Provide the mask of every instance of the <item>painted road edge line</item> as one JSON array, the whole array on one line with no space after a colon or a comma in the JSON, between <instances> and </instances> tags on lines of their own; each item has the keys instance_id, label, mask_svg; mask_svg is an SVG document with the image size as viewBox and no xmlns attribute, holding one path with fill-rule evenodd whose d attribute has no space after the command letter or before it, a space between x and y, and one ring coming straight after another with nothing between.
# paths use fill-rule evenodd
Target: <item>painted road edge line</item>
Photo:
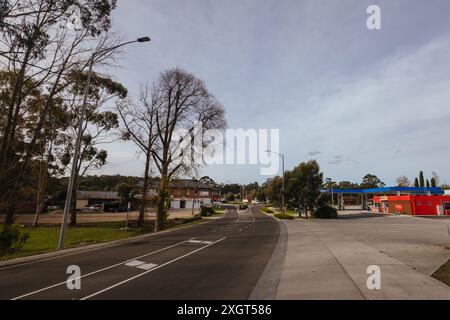
<instances>
[{"instance_id":1,"label":"painted road edge line","mask_svg":"<svg viewBox=\"0 0 450 320\"><path fill-rule=\"evenodd\" d=\"M118 266L123 265L129 262L151 255L161 252L180 245L189 241L191 239L189 239L161 249L133 258L126 260L110 266L89 273L76 278L76 279L80 279L86 277L105 271ZM25 297L54 288L67 283L67 281L64 281L59 283L28 293L22 295L11 299L12 300L18 300Z\"/></svg>"},{"instance_id":2,"label":"painted road edge line","mask_svg":"<svg viewBox=\"0 0 450 320\"><path fill-rule=\"evenodd\" d=\"M220 239L193 251L190 252L179 257L162 264L154 268L137 275L122 281L116 284L103 289L85 297L84 297L79 300L86 300L119 286L149 273L159 269L165 266L175 262L193 254L213 245L226 239L226 237L224 237Z\"/></svg>"}]
</instances>

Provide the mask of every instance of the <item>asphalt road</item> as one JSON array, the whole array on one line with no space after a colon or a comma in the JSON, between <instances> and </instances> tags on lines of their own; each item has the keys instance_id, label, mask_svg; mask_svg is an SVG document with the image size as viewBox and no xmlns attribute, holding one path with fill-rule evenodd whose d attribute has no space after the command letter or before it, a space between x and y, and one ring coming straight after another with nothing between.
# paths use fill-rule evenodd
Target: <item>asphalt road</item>
<instances>
[{"instance_id":1,"label":"asphalt road","mask_svg":"<svg viewBox=\"0 0 450 320\"><path fill-rule=\"evenodd\" d=\"M280 232L279 222L259 212L256 207L246 211L238 213L236 209L228 209L223 218L139 240L93 250L10 267L0 268L0 299L165 299L248 299L259 280L275 248ZM66 272L69 265L78 265L81 270L81 289L68 290L66 283L69 276Z\"/></svg>"}]
</instances>

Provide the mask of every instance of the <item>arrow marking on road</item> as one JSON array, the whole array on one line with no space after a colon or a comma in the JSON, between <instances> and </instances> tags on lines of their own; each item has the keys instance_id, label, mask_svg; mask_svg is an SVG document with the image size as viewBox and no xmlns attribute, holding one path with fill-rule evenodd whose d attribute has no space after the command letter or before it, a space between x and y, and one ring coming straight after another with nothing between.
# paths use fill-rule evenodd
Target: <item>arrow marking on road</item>
<instances>
[{"instance_id":1,"label":"arrow marking on road","mask_svg":"<svg viewBox=\"0 0 450 320\"><path fill-rule=\"evenodd\" d=\"M89 273L75 279L80 279L86 277L102 272L124 264L131 261L148 256L161 252L180 245L185 243L190 240L186 240L175 244L155 251L142 255L138 257L126 260L121 262ZM41 292L57 287L61 285L65 285L68 281L64 281L59 283L37 290L20 296L10 299L13 300L18 300L25 297Z\"/></svg>"},{"instance_id":2,"label":"arrow marking on road","mask_svg":"<svg viewBox=\"0 0 450 320\"><path fill-rule=\"evenodd\" d=\"M226 237L220 239L202 247L183 255L179 257L162 264L154 268L137 275L115 284L104 289L82 298L81 300L86 300L105 292L124 284L138 278L163 267L170 264L189 256L195 253L205 249L213 245L226 239Z\"/></svg>"},{"instance_id":3,"label":"arrow marking on road","mask_svg":"<svg viewBox=\"0 0 450 320\"><path fill-rule=\"evenodd\" d=\"M147 264L142 264L136 267L143 270L149 270L154 268L158 265L156 264L149 263Z\"/></svg>"},{"instance_id":4,"label":"arrow marking on road","mask_svg":"<svg viewBox=\"0 0 450 320\"><path fill-rule=\"evenodd\" d=\"M132 261L124 264L127 266L134 267L136 267L140 265L145 264L145 262L137 260L134 260Z\"/></svg>"}]
</instances>

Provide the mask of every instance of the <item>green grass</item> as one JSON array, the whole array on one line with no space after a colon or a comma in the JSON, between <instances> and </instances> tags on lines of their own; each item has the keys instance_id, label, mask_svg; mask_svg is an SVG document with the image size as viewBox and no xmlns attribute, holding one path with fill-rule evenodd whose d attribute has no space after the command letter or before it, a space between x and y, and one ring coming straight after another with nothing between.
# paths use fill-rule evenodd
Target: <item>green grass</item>
<instances>
[{"instance_id":1,"label":"green grass","mask_svg":"<svg viewBox=\"0 0 450 320\"><path fill-rule=\"evenodd\" d=\"M289 214L286 214L278 213L274 215L276 218L281 219L293 220L294 218L294 216Z\"/></svg>"},{"instance_id":2,"label":"green grass","mask_svg":"<svg viewBox=\"0 0 450 320\"><path fill-rule=\"evenodd\" d=\"M124 222L101 222L81 224L75 227L68 227L65 242L65 247L70 248L111 241L123 239L139 235L153 232L153 224L146 225L142 230L130 227L127 231L120 229L124 228ZM56 226L33 228L31 227L21 228L21 231L29 234L29 238L22 249L18 252L12 255L0 257L0 261L54 251L57 245L60 231L60 227ZM168 228L175 228L184 225L202 222L201 217L197 217L168 220ZM4 226L0 224L0 227Z\"/></svg>"},{"instance_id":3,"label":"green grass","mask_svg":"<svg viewBox=\"0 0 450 320\"><path fill-rule=\"evenodd\" d=\"M262 207L260 210L266 213L273 214L274 212L270 209L269 209L266 207Z\"/></svg>"},{"instance_id":4,"label":"green grass","mask_svg":"<svg viewBox=\"0 0 450 320\"><path fill-rule=\"evenodd\" d=\"M448 260L445 264L438 269L432 276L433 277L438 280L444 283L448 286L450 286L450 260Z\"/></svg>"},{"instance_id":5,"label":"green grass","mask_svg":"<svg viewBox=\"0 0 450 320\"><path fill-rule=\"evenodd\" d=\"M215 217L222 216L225 212L225 210L219 209L214 209L215 213L211 216Z\"/></svg>"}]
</instances>

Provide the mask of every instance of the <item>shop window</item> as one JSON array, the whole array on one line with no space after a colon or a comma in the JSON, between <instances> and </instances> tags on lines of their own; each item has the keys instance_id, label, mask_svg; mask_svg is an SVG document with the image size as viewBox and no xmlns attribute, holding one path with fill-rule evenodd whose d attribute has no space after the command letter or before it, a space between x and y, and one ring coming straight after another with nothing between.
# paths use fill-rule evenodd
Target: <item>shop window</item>
<instances>
[{"instance_id":1,"label":"shop window","mask_svg":"<svg viewBox=\"0 0 450 320\"><path fill-rule=\"evenodd\" d=\"M418 200L417 205L420 206L420 201L419 202Z\"/></svg>"},{"instance_id":2,"label":"shop window","mask_svg":"<svg viewBox=\"0 0 450 320\"><path fill-rule=\"evenodd\" d=\"M428 202L428 204L430 207L432 203L430 202Z\"/></svg>"}]
</instances>

